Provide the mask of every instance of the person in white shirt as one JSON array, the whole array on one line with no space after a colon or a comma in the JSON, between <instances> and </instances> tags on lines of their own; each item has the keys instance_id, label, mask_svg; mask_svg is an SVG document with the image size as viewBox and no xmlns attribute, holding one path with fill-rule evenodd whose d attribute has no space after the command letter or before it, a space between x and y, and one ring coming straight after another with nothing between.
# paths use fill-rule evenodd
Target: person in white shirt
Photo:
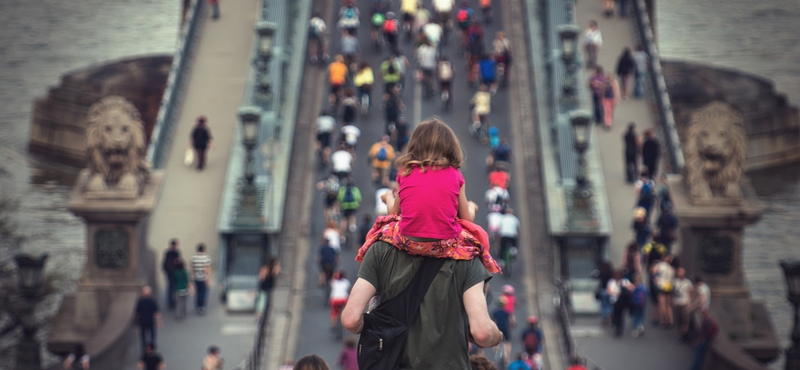
<instances>
[{"instance_id":1,"label":"person in white shirt","mask_svg":"<svg viewBox=\"0 0 800 370\"><path fill-rule=\"evenodd\" d=\"M438 48L438 46L441 41L443 30L439 24L434 22L430 22L422 27L422 31L426 38L434 48Z\"/></svg>"},{"instance_id":2,"label":"person in white shirt","mask_svg":"<svg viewBox=\"0 0 800 370\"><path fill-rule=\"evenodd\" d=\"M349 176L352 171L352 166L354 159L353 155L347 150L345 143L340 143L337 151L334 152L331 156L332 169L332 173L339 177L340 181L345 178Z\"/></svg>"},{"instance_id":3,"label":"person in white shirt","mask_svg":"<svg viewBox=\"0 0 800 370\"><path fill-rule=\"evenodd\" d=\"M340 129L340 131L343 137L343 140L346 144L349 151L354 152L357 144L358 139L360 136L361 131L356 126L351 123L348 123Z\"/></svg>"},{"instance_id":4,"label":"person in white shirt","mask_svg":"<svg viewBox=\"0 0 800 370\"><path fill-rule=\"evenodd\" d=\"M688 339L687 337L689 326L689 306L694 288L690 279L686 278L684 268L678 268L676 272L676 277L674 281L674 285L673 308L675 316L675 325L679 328L681 336L681 340L684 341Z\"/></svg>"},{"instance_id":5,"label":"person in white shirt","mask_svg":"<svg viewBox=\"0 0 800 370\"><path fill-rule=\"evenodd\" d=\"M324 110L316 120L317 144L317 151L322 151L322 159L324 164L327 164L330 159L332 138L336 124L336 120L326 112Z\"/></svg>"},{"instance_id":6,"label":"person in white shirt","mask_svg":"<svg viewBox=\"0 0 800 370\"><path fill-rule=\"evenodd\" d=\"M587 68L592 68L596 67L599 50L603 42L602 36L596 21L590 19L588 28L584 32L583 41L583 45L586 52L587 64Z\"/></svg>"},{"instance_id":7,"label":"person in white shirt","mask_svg":"<svg viewBox=\"0 0 800 370\"><path fill-rule=\"evenodd\" d=\"M330 282L330 305L331 311L330 316L331 328L336 328L339 318L340 313L346 304L350 294L351 284L350 280L347 279L345 271L341 270L334 273L332 280Z\"/></svg>"},{"instance_id":8,"label":"person in white shirt","mask_svg":"<svg viewBox=\"0 0 800 370\"><path fill-rule=\"evenodd\" d=\"M501 238L500 240L501 250L500 248L501 256L505 256L506 251L510 248L517 246L517 239L519 231L520 221L513 213L513 209L507 208L505 211L501 220L499 232Z\"/></svg>"}]
</instances>

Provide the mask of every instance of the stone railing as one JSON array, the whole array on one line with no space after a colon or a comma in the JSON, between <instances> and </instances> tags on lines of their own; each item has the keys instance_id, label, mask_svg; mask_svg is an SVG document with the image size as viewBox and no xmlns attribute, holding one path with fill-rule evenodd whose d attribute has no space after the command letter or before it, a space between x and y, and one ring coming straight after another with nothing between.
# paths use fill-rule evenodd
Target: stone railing
<instances>
[{"instance_id":1,"label":"stone railing","mask_svg":"<svg viewBox=\"0 0 800 370\"><path fill-rule=\"evenodd\" d=\"M669 159L670 173L680 173L684 165L684 159L680 141L673 114L666 82L662 70L661 62L650 20L644 0L634 0L633 4L635 23L640 41L649 57L650 71L649 75L657 111L662 130L661 135L664 140L664 147Z\"/></svg>"},{"instance_id":2,"label":"stone railing","mask_svg":"<svg viewBox=\"0 0 800 370\"><path fill-rule=\"evenodd\" d=\"M186 82L188 75L194 49L204 19L203 15L206 8L204 0L192 0L187 12L176 47L169 76L167 81L158 115L152 132L147 154L147 161L155 168L162 168L169 150L176 118L180 108Z\"/></svg>"}]
</instances>

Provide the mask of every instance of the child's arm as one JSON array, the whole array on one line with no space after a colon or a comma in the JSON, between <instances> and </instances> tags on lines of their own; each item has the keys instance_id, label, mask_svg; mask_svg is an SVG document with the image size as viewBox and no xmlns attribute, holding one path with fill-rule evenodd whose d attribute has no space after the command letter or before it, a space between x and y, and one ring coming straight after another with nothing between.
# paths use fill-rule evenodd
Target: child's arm
<instances>
[{"instance_id":1,"label":"child's arm","mask_svg":"<svg viewBox=\"0 0 800 370\"><path fill-rule=\"evenodd\" d=\"M389 191L384 193L381 198L387 206L388 214L400 214L400 203L398 199L395 194L396 188Z\"/></svg>"},{"instance_id":2,"label":"child's arm","mask_svg":"<svg viewBox=\"0 0 800 370\"><path fill-rule=\"evenodd\" d=\"M477 204L471 201L466 198L465 189L465 185L462 185L458 199L458 217L464 220L472 222L474 220L475 214L478 208Z\"/></svg>"}]
</instances>

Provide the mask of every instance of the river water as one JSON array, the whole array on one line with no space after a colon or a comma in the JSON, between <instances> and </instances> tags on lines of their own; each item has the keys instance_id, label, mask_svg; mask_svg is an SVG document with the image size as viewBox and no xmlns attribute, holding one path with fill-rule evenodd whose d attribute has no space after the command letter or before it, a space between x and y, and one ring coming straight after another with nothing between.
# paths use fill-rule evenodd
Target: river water
<instances>
[{"instance_id":1,"label":"river water","mask_svg":"<svg viewBox=\"0 0 800 370\"><path fill-rule=\"evenodd\" d=\"M73 290L82 265L85 235L83 224L65 208L76 169L48 166L28 157L26 147L33 100L46 94L48 87L58 84L62 73L90 65L133 55L172 52L177 36L180 0L1 0L0 5L0 128L0 196L19 200L20 208L13 214L19 233L26 238L22 249L33 253L46 252L50 254L48 272L63 289ZM800 103L800 43L796 34L796 20L800 18L800 0L772 0L765 2L746 0L658 0L659 42L665 57L717 64L753 72L774 80L779 91L785 92L794 104ZM800 219L800 169L797 165L749 174L766 209L763 219L746 232L745 267L753 296L768 303L781 339L786 342L791 324L790 309L785 297L785 284L777 262L781 258L800 258L793 236L797 235L795 223ZM14 251L0 244L0 261L6 261Z\"/></svg>"},{"instance_id":2,"label":"river water","mask_svg":"<svg viewBox=\"0 0 800 370\"><path fill-rule=\"evenodd\" d=\"M659 47L664 58L685 60L723 66L758 74L774 81L778 91L785 94L793 105L800 104L800 38L797 22L800 17L800 0L775 0L763 1L741 0L656 0ZM752 296L767 303L778 335L785 348L789 343L789 335L792 326L791 307L786 298L786 283L778 263L779 259L800 259L797 236L800 211L800 163L767 170L748 173L765 210L760 222L746 230L744 264ZM778 368L781 364L774 364L772 368Z\"/></svg>"}]
</instances>

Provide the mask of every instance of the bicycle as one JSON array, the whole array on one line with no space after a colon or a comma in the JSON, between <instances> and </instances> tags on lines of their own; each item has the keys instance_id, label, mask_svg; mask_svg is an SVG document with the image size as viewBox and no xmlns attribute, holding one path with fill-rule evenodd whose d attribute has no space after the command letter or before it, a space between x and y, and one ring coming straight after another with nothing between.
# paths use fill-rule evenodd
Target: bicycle
<instances>
[{"instance_id":1,"label":"bicycle","mask_svg":"<svg viewBox=\"0 0 800 370\"><path fill-rule=\"evenodd\" d=\"M473 123L469 125L469 132L471 137L476 138L484 144L488 144L488 136L486 119L486 115L478 115L480 124L476 125L477 122L473 122Z\"/></svg>"},{"instance_id":2,"label":"bicycle","mask_svg":"<svg viewBox=\"0 0 800 370\"><path fill-rule=\"evenodd\" d=\"M424 98L427 100L433 97L434 90L433 83L433 70L421 69L421 79L423 90Z\"/></svg>"}]
</instances>

